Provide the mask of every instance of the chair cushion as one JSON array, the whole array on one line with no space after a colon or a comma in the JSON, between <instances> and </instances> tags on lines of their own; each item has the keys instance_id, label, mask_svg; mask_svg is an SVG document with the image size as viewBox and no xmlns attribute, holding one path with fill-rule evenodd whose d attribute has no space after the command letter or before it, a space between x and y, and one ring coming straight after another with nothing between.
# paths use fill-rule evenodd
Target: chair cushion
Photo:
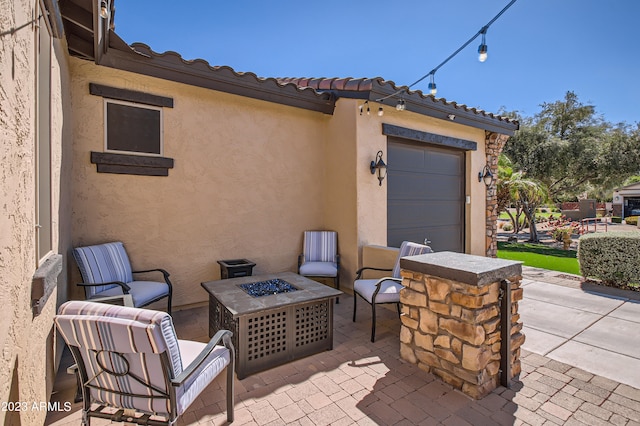
<instances>
[{"instance_id":1,"label":"chair cushion","mask_svg":"<svg viewBox=\"0 0 640 426\"><path fill-rule=\"evenodd\" d=\"M381 287L376 297L375 303L394 303L400 301L400 290L404 288L400 283L390 280L386 280L381 283ZM380 279L361 279L354 281L354 291L364 297L369 303L373 303L373 294L376 288L376 284Z\"/></svg>"},{"instance_id":2,"label":"chair cushion","mask_svg":"<svg viewBox=\"0 0 640 426\"><path fill-rule=\"evenodd\" d=\"M300 266L299 270L299 274L305 276L312 276L335 277L337 274L337 265L332 262L306 262Z\"/></svg>"},{"instance_id":3,"label":"chair cushion","mask_svg":"<svg viewBox=\"0 0 640 426\"><path fill-rule=\"evenodd\" d=\"M304 238L303 251L305 262L336 262L337 246L337 233L334 231L304 231Z\"/></svg>"},{"instance_id":4,"label":"chair cushion","mask_svg":"<svg viewBox=\"0 0 640 426\"><path fill-rule=\"evenodd\" d=\"M400 259L404 257L424 254L429 253L433 253L432 249L428 246L406 241L403 241L401 245L399 253L392 273L392 277L396 278L400 278Z\"/></svg>"},{"instance_id":5,"label":"chair cushion","mask_svg":"<svg viewBox=\"0 0 640 426\"><path fill-rule=\"evenodd\" d=\"M163 282L139 281L133 281L127 284L131 287L130 293L135 307L145 306L152 301L168 295L169 289L167 284ZM116 286L95 294L91 298L96 298L123 295L122 287Z\"/></svg>"},{"instance_id":6,"label":"chair cushion","mask_svg":"<svg viewBox=\"0 0 640 426\"><path fill-rule=\"evenodd\" d=\"M230 352L226 347L218 345L212 351L184 384L176 389L178 416L186 411L189 406L196 398L224 369L230 362ZM199 355L206 346L205 343L190 341L178 340L181 356L184 363L184 369L188 368L190 363Z\"/></svg>"},{"instance_id":7,"label":"chair cushion","mask_svg":"<svg viewBox=\"0 0 640 426\"><path fill-rule=\"evenodd\" d=\"M113 242L104 244L74 248L73 255L79 267L84 283L92 283L97 284L118 281L126 283L133 281L132 271L129 259L125 250L122 242ZM99 293L112 287L115 285L108 285L103 287L85 287L86 295L87 298L93 297L95 293Z\"/></svg>"}]
</instances>

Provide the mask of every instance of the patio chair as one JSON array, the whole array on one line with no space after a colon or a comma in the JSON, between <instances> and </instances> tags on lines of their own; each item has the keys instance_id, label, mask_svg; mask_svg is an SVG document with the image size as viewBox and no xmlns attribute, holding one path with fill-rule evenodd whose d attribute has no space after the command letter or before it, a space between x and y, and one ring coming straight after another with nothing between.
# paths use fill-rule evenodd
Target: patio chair
<instances>
[{"instance_id":1,"label":"patio chair","mask_svg":"<svg viewBox=\"0 0 640 426\"><path fill-rule=\"evenodd\" d=\"M54 319L57 328L70 349L77 364L82 383L83 400L82 425L89 426L91 418L101 418L119 422L154 425L174 425L177 419L226 367L226 385L227 421L232 422L234 418L234 368L235 352L231 342L232 332L225 330L218 331L208 343L177 340L171 316L164 312L83 301L71 301L63 304Z\"/></svg>"},{"instance_id":2,"label":"patio chair","mask_svg":"<svg viewBox=\"0 0 640 426\"><path fill-rule=\"evenodd\" d=\"M303 253L298 256L298 274L311 278L333 278L335 288L340 290L340 279L339 275L340 259L337 248L337 233L334 231L304 231ZM339 298L337 298L335 303L339 303Z\"/></svg>"},{"instance_id":3,"label":"patio chair","mask_svg":"<svg viewBox=\"0 0 640 426\"><path fill-rule=\"evenodd\" d=\"M356 272L357 276L354 282L354 291L353 322L356 322L356 306L357 296L359 296L372 306L372 321L371 342L375 342L376 312L376 304L395 303L400 316L400 291L405 287L401 285L402 280L400 276L400 259L404 257L429 253L433 252L430 247L425 245L404 241L401 245L398 256L393 269L386 269L370 267L363 267ZM392 276L376 279L362 279L362 273L366 270L387 271L392 272Z\"/></svg>"},{"instance_id":4,"label":"patio chair","mask_svg":"<svg viewBox=\"0 0 640 426\"><path fill-rule=\"evenodd\" d=\"M79 285L84 287L87 300L91 299L116 296L124 294L130 294L132 298L134 307L143 307L166 297L168 298L167 312L171 315L172 285L169 279L170 274L165 269L153 269L133 271L127 254L122 242L113 242L104 244L74 248L73 255L80 270L83 280ZM133 273L162 272L165 282L143 281L134 280Z\"/></svg>"}]
</instances>

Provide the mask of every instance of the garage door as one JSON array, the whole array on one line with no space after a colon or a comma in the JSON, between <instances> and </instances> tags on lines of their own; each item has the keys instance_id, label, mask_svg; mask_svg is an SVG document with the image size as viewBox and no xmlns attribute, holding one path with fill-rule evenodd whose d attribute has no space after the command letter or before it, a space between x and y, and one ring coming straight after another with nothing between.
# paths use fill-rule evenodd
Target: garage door
<instances>
[{"instance_id":1,"label":"garage door","mask_svg":"<svg viewBox=\"0 0 640 426\"><path fill-rule=\"evenodd\" d=\"M464 151L431 146L423 143L407 141L403 139L388 137L388 162L387 245L398 248L403 240L421 243L426 239L431 241L430 245L436 251L447 251L464 252L464 201L465 197L464 178L465 170Z\"/></svg>"}]
</instances>

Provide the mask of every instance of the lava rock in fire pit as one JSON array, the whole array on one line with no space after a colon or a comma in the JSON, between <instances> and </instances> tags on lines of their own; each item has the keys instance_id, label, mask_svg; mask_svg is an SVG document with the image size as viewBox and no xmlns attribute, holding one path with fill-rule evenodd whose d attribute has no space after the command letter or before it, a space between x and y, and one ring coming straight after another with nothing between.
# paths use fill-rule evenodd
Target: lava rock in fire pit
<instances>
[{"instance_id":1,"label":"lava rock in fire pit","mask_svg":"<svg viewBox=\"0 0 640 426\"><path fill-rule=\"evenodd\" d=\"M292 292L298 290L298 289L291 284L281 279L276 278L276 279L244 284L239 284L240 287L252 297L259 297L276 294Z\"/></svg>"}]
</instances>

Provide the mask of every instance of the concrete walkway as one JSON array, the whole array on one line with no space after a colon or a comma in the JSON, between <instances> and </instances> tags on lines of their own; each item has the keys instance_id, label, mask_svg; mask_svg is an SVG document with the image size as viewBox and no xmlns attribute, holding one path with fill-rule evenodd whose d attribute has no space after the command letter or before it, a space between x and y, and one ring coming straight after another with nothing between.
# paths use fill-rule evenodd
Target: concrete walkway
<instances>
[{"instance_id":1,"label":"concrete walkway","mask_svg":"<svg viewBox=\"0 0 640 426\"><path fill-rule=\"evenodd\" d=\"M523 279L524 297L519 306L526 338L523 348L529 351L615 381L640 389L640 293L619 290L581 282L581 277L530 267L523 267Z\"/></svg>"}]
</instances>

